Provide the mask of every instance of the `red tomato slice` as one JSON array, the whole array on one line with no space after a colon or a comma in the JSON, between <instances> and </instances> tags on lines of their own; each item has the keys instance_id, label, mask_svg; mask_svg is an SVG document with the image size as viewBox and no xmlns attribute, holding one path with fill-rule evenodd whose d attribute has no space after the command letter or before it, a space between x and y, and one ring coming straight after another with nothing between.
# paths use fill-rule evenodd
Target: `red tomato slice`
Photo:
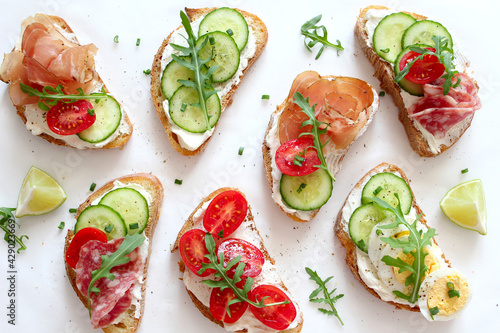
<instances>
[{"instance_id":1,"label":"red tomato slice","mask_svg":"<svg viewBox=\"0 0 500 333\"><path fill-rule=\"evenodd\" d=\"M234 232L238 228L245 218L247 214L247 202L244 196L239 191L230 190L218 194L210 203L204 215L203 224L206 230L211 233L215 237L225 238Z\"/></svg>"},{"instance_id":2,"label":"red tomato slice","mask_svg":"<svg viewBox=\"0 0 500 333\"><path fill-rule=\"evenodd\" d=\"M216 272L212 269L205 270L202 274L198 274L198 272L202 267L202 262L209 263L208 259L204 257L208 252L205 243L205 232L200 229L191 229L182 235L179 241L179 251L182 259L187 268L197 275L203 277L205 277Z\"/></svg>"},{"instance_id":3,"label":"red tomato slice","mask_svg":"<svg viewBox=\"0 0 500 333\"><path fill-rule=\"evenodd\" d=\"M222 321L225 323L233 323L237 321L244 313L248 307L249 304L245 301L232 304L229 306L230 314L228 314L226 309L228 303L236 297L233 291L229 287L221 291L220 288L213 288L211 293L210 300L210 312L215 319Z\"/></svg>"},{"instance_id":4,"label":"red tomato slice","mask_svg":"<svg viewBox=\"0 0 500 333\"><path fill-rule=\"evenodd\" d=\"M245 263L244 271L242 276L255 277L259 275L265 262L265 259L263 254L257 247L250 243L241 239L231 238L222 242L219 246L217 251L217 255L219 258L220 253L224 253L224 267L226 267L230 261L238 256L241 256L241 261ZM227 274L231 279L234 276L237 265L228 271Z\"/></svg>"},{"instance_id":5,"label":"red tomato slice","mask_svg":"<svg viewBox=\"0 0 500 333\"><path fill-rule=\"evenodd\" d=\"M107 236L102 230L90 227L84 228L78 231L73 238L66 252L66 261L69 266L75 269L80 257L80 251L81 247L91 240L97 240L106 243L107 241Z\"/></svg>"},{"instance_id":6,"label":"red tomato slice","mask_svg":"<svg viewBox=\"0 0 500 333\"><path fill-rule=\"evenodd\" d=\"M413 64L405 78L410 81L414 83L420 84L424 84L429 83L434 81L443 75L445 69L444 65L440 63L438 57L434 55L425 55L422 60L418 60ZM408 51L402 58L399 64L399 69L402 70L407 64L420 55L419 53L412 51ZM435 52L434 48L429 47L425 49Z\"/></svg>"},{"instance_id":7,"label":"red tomato slice","mask_svg":"<svg viewBox=\"0 0 500 333\"><path fill-rule=\"evenodd\" d=\"M61 102L51 107L46 116L47 123L50 130L59 135L69 135L76 134L90 127L96 121L96 116L88 113L88 110L93 108L92 104L85 100L79 100L73 103L65 103Z\"/></svg>"},{"instance_id":8,"label":"red tomato slice","mask_svg":"<svg viewBox=\"0 0 500 333\"><path fill-rule=\"evenodd\" d=\"M317 170L318 169L313 166L321 164L316 149L312 148L307 149L307 153L304 158L304 150L308 147L314 146L314 142L313 138L301 138L286 142L279 147L276 152L275 160L278 167L282 173L292 176L301 176L309 174ZM302 166L294 164L295 156L298 156L305 159L301 162Z\"/></svg>"},{"instance_id":9,"label":"red tomato slice","mask_svg":"<svg viewBox=\"0 0 500 333\"><path fill-rule=\"evenodd\" d=\"M290 302L286 304L259 308L250 305L250 309L257 319L270 328L277 330L284 330L293 322L296 316L296 309L294 305L285 293L280 289L271 285L260 285L250 291L250 300L257 302L267 296L269 297L263 300L265 304L281 302L287 300Z\"/></svg>"}]
</instances>

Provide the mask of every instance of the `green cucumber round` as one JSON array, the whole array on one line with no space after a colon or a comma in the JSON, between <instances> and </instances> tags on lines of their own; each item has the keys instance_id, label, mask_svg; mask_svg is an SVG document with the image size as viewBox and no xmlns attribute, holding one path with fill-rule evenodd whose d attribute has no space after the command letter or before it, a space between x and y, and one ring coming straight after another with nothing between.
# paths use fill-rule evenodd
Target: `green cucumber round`
<instances>
[{"instance_id":1,"label":"green cucumber round","mask_svg":"<svg viewBox=\"0 0 500 333\"><path fill-rule=\"evenodd\" d=\"M98 143L103 141L110 137L115 132L119 126L122 118L121 108L118 102L112 96L97 102L92 102L95 113L96 119L93 125L77 134L81 140L91 143Z\"/></svg>"},{"instance_id":2,"label":"green cucumber round","mask_svg":"<svg viewBox=\"0 0 500 333\"><path fill-rule=\"evenodd\" d=\"M213 74L213 82L222 82L226 81L236 73L238 69L240 61L240 52L237 45L232 37L230 37L226 32L214 31L201 36L196 43L196 47L201 47L205 40L207 40L206 44L199 52L200 58L204 60L211 57L213 58L206 64L208 68L217 65L218 67ZM211 40L215 43L212 45L210 41Z\"/></svg>"},{"instance_id":3,"label":"green cucumber round","mask_svg":"<svg viewBox=\"0 0 500 333\"><path fill-rule=\"evenodd\" d=\"M166 99L170 100L170 99L174 93L182 84L177 81L180 80L185 80L194 81L195 74L192 70L188 68L181 65L174 60L173 60L168 63L163 72L161 79L161 88L162 92ZM189 59L189 57L181 57L185 59Z\"/></svg>"},{"instance_id":4,"label":"green cucumber round","mask_svg":"<svg viewBox=\"0 0 500 333\"><path fill-rule=\"evenodd\" d=\"M248 24L242 14L238 11L234 9L226 7L221 7L207 14L200 24L198 34L199 37L207 33L215 31L219 31L228 33L232 32L231 36L236 43L240 52L246 46L248 39L249 31Z\"/></svg>"},{"instance_id":5,"label":"green cucumber round","mask_svg":"<svg viewBox=\"0 0 500 333\"><path fill-rule=\"evenodd\" d=\"M285 203L290 207L297 210L308 211L320 208L328 201L332 193L333 186L332 179L326 171L322 169L319 169L310 174L302 176L291 176L284 174L282 175L280 183L280 193Z\"/></svg>"},{"instance_id":6,"label":"green cucumber round","mask_svg":"<svg viewBox=\"0 0 500 333\"><path fill-rule=\"evenodd\" d=\"M413 203L413 196L410 188L404 179L390 172L382 172L384 173L379 173L371 177L364 187L362 193L362 204L366 204L372 202L371 197L377 197L389 203L392 207L396 207L398 203L398 200L394 194L398 194L399 200L403 214L407 214L409 213Z\"/></svg>"},{"instance_id":7,"label":"green cucumber round","mask_svg":"<svg viewBox=\"0 0 500 333\"><path fill-rule=\"evenodd\" d=\"M149 218L149 207L147 201L142 194L140 194L137 190L130 188L119 188L109 192L101 198L99 204L110 207L121 215L127 228L127 234L132 235L138 233L142 233L146 226Z\"/></svg>"},{"instance_id":8,"label":"green cucumber round","mask_svg":"<svg viewBox=\"0 0 500 333\"><path fill-rule=\"evenodd\" d=\"M424 94L423 85L416 83L410 81L403 77L398 83L402 89L412 95L417 96L423 96ZM411 51L410 49L411 45L402 50L395 61L394 65L395 77L400 73L399 65L401 61L405 54ZM412 46L427 47L427 45L422 45L418 44Z\"/></svg>"},{"instance_id":9,"label":"green cucumber round","mask_svg":"<svg viewBox=\"0 0 500 333\"><path fill-rule=\"evenodd\" d=\"M91 227L99 229L106 233L108 240L125 237L127 233L127 229L124 221L120 214L110 207L102 205L93 205L84 209L79 215L74 228L75 234L80 230L84 228Z\"/></svg>"},{"instance_id":10,"label":"green cucumber round","mask_svg":"<svg viewBox=\"0 0 500 333\"><path fill-rule=\"evenodd\" d=\"M401 39L406 29L416 22L416 19L410 15L405 13L400 12L388 15L382 19L374 30L373 39L373 48L378 55L384 59L392 63L395 61L402 48L401 45Z\"/></svg>"},{"instance_id":11,"label":"green cucumber round","mask_svg":"<svg viewBox=\"0 0 500 333\"><path fill-rule=\"evenodd\" d=\"M448 31L443 25L438 22L433 21L429 20L422 20L416 22L406 29L402 37L401 42L401 47L404 48L411 45L418 44L422 44L434 47L436 43L431 39L435 36L439 36L444 37L448 40L448 47L453 50L453 41L451 35Z\"/></svg>"},{"instance_id":12,"label":"green cucumber round","mask_svg":"<svg viewBox=\"0 0 500 333\"><path fill-rule=\"evenodd\" d=\"M354 210L349 220L349 234L354 243L364 252L368 253L368 244L371 231L375 225L393 215L391 212L381 209L373 203L369 203L364 205L363 205Z\"/></svg>"}]
</instances>

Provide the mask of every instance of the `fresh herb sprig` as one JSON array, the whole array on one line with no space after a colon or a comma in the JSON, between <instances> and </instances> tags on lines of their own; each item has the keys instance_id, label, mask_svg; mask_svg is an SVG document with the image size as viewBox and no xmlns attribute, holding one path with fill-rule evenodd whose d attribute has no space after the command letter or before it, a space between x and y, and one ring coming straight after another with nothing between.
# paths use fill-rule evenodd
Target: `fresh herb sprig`
<instances>
[{"instance_id":1,"label":"fresh herb sprig","mask_svg":"<svg viewBox=\"0 0 500 333\"><path fill-rule=\"evenodd\" d=\"M112 281L115 279L115 275L110 272L111 269L116 266L128 263L131 258L126 256L139 246L143 244L145 239L145 236L141 234L135 234L131 236L126 234L126 236L116 251L110 255L102 255L102 264L100 268L91 272L92 278L90 282L87 295L89 314L91 317L91 300L90 296L92 292L97 295L101 290L95 286L96 281L102 278L107 278Z\"/></svg>"},{"instance_id":2,"label":"fresh herb sprig","mask_svg":"<svg viewBox=\"0 0 500 333\"><path fill-rule=\"evenodd\" d=\"M319 287L312 292L309 297L310 302L317 303L322 303L326 304L330 306L331 310L320 308L318 310L323 313L329 315L335 315L343 326L344 324L339 316L334 304L336 301L344 296L344 294L341 294L334 296L333 295L337 289L336 288L329 292L326 284L334 277L332 276L323 281L317 273L317 272L307 267L305 269L309 275L311 280L315 281ZM318 298L319 292L323 292L324 298Z\"/></svg>"},{"instance_id":3,"label":"fresh herb sprig","mask_svg":"<svg viewBox=\"0 0 500 333\"><path fill-rule=\"evenodd\" d=\"M28 235L23 235L19 237L12 233L8 226L11 222L16 223L15 217L13 213L15 210L15 208L11 208L1 207L0 210L0 227L5 233L4 240L8 243L17 242L20 247L17 251L17 253L21 253L19 252L27 249L26 245L23 242L23 238L29 239Z\"/></svg>"},{"instance_id":4,"label":"fresh herb sprig","mask_svg":"<svg viewBox=\"0 0 500 333\"><path fill-rule=\"evenodd\" d=\"M194 80L178 80L178 82L185 86L190 87L196 90L199 98L199 102L191 105L201 109L204 115L205 121L206 121L207 131L211 129L210 120L210 115L208 114L207 101L209 97L217 93L217 89L216 91L211 83L211 78L213 74L217 69L218 65L211 66L208 70L204 70L205 65L212 59L213 55L203 60L199 54L200 50L204 48L207 44L209 39L208 37L205 38L200 46L196 46L197 39L193 32L189 19L185 13L181 10L180 14L183 26L188 35L187 37L183 36L186 40L188 44L188 48L177 44L170 44L174 49L183 53L183 56L187 56L189 60L184 59L177 55L173 54L172 55L173 60L179 64L190 69L194 72Z\"/></svg>"},{"instance_id":5,"label":"fresh herb sprig","mask_svg":"<svg viewBox=\"0 0 500 333\"><path fill-rule=\"evenodd\" d=\"M305 148L307 149L311 148L316 149L321 164L314 167L316 167L325 170L334 182L335 178L332 174L328 168L323 152L323 148L329 141L328 139L325 143L321 143L320 136L327 132L328 123L318 121L315 116L315 103L312 107L309 103L309 98L306 99L301 93L295 91L294 98L294 103L298 105L306 115L308 115L310 119L303 122L302 127L310 125L312 126L311 132L304 132L299 135L299 137L306 135L312 135L314 139L314 146L309 147ZM320 129L321 126L326 126L322 129Z\"/></svg>"},{"instance_id":6,"label":"fresh herb sprig","mask_svg":"<svg viewBox=\"0 0 500 333\"><path fill-rule=\"evenodd\" d=\"M383 229L392 229L401 224L405 225L410 233L407 239L402 238L382 237L380 239L393 248L402 248L405 254L409 253L415 258L411 265L405 262L400 258L394 258L387 255L382 258L382 262L386 263L387 265L399 268L399 274L408 271L411 273L407 278L405 282L405 286L413 285L412 291L409 296L399 291L392 291L398 297L404 299L413 304L418 300L418 295L423 278L428 270L428 268L425 264L425 257L429 254L424 251L424 247L432 244L431 240L436 234L436 230L430 227L425 233L421 230L417 230L417 223L422 215L417 216L413 223L409 223L406 219L402 211L398 194L395 194L399 204L395 208L385 201L377 197L368 198L384 210L392 212L396 217L395 222L385 225L377 227Z\"/></svg>"},{"instance_id":7,"label":"fresh herb sprig","mask_svg":"<svg viewBox=\"0 0 500 333\"><path fill-rule=\"evenodd\" d=\"M95 92L88 95L84 94L83 90L81 88L77 88L78 94L73 94L69 95L62 92L63 86L59 85L55 88L48 86L44 86L41 91L40 91L25 84L20 83L20 87L22 92L27 93L30 97L32 96L39 97L38 106L41 110L45 111L49 111L51 106L55 106L58 102L71 103L75 102L79 100L94 100L97 102L102 99L107 99L110 95L107 94L103 86L101 92Z\"/></svg>"},{"instance_id":8,"label":"fresh herb sprig","mask_svg":"<svg viewBox=\"0 0 500 333\"><path fill-rule=\"evenodd\" d=\"M316 61L321 55L326 47L331 47L337 50L337 54L344 49L341 44L340 40L336 40L337 44L333 44L327 40L328 35L326 27L323 25L318 26L316 25L321 19L323 15L319 15L304 23L301 27L301 34L304 35L304 44L307 49L312 53L312 49L317 43L321 43L322 45L315 58ZM318 30L322 32L322 36L318 32Z\"/></svg>"},{"instance_id":9,"label":"fresh herb sprig","mask_svg":"<svg viewBox=\"0 0 500 333\"><path fill-rule=\"evenodd\" d=\"M410 50L420 54L420 55L407 64L396 76L394 80L396 82L401 81L408 73L410 69L415 63L416 61L421 60L427 55L436 56L441 64L443 64L445 68L445 72L441 78L445 79L443 86L443 95L447 95L451 87L458 87L460 84L460 78L459 76L454 84L451 80L459 73L456 69L453 63L454 55L453 51L449 45L449 40L442 36L433 36L432 39L434 43L435 52L418 46L410 46Z\"/></svg>"},{"instance_id":10,"label":"fresh herb sprig","mask_svg":"<svg viewBox=\"0 0 500 333\"><path fill-rule=\"evenodd\" d=\"M223 290L227 288L231 289L236 297L227 304L226 311L230 317L230 311L229 306L236 303L242 302L246 302L255 307L259 308L285 304L289 303L288 299L282 302L271 303L265 304L263 300L269 296L264 297L256 302L251 301L247 296L251 289L253 284L253 278L248 277L243 288L239 288L235 285L242 280L241 278L244 271L245 263L241 261L241 256L238 256L233 259L224 268L224 253L221 253L217 258L215 241L211 233L205 233L205 244L209 253L205 257L209 259L209 263L202 263L202 267L198 273L201 274L207 269L211 269L215 270L214 276L221 279L216 281L212 280L202 280L203 283L212 288L219 288ZM235 265L236 269L233 278L228 277L227 272L233 268Z\"/></svg>"}]
</instances>

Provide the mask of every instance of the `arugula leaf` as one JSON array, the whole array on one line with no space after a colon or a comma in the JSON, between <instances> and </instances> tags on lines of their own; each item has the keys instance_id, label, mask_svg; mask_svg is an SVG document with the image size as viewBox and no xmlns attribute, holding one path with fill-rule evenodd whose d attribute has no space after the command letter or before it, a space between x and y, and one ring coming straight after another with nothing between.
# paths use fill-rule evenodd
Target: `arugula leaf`
<instances>
[{"instance_id":1,"label":"arugula leaf","mask_svg":"<svg viewBox=\"0 0 500 333\"><path fill-rule=\"evenodd\" d=\"M312 107L309 103L309 98L306 99L301 93L295 91L294 98L295 98L294 103L298 105L306 115L308 115L310 119L303 122L301 126L303 127L308 125L312 125L312 130L309 132L300 133L299 137L306 135L312 135L314 139L314 146L307 147L306 149L312 148L316 150L321 163L320 165L316 165L315 167L320 168L326 171L333 181L335 181L335 178L332 174L328 168L323 152L323 148L329 141L328 139L323 145L319 137L327 132L328 123L318 121L315 116L315 103ZM320 129L321 126L326 126L322 129Z\"/></svg>"},{"instance_id":2,"label":"arugula leaf","mask_svg":"<svg viewBox=\"0 0 500 333\"><path fill-rule=\"evenodd\" d=\"M310 49L318 43L323 44L321 48L314 59L316 60L319 58L326 47L331 47L337 50L337 55L339 52L344 50L339 40L337 40L337 45L327 41L328 34L325 25L317 26L315 25L321 20L322 16L321 14L304 23L301 27L301 34L304 35L304 44L307 49L311 52L313 51ZM322 34L321 36L318 32L318 29ZM311 41L307 42L308 38Z\"/></svg>"},{"instance_id":3,"label":"arugula leaf","mask_svg":"<svg viewBox=\"0 0 500 333\"><path fill-rule=\"evenodd\" d=\"M334 276L329 277L323 281L316 272L306 266L305 270L309 275L311 280L315 281L319 287L312 292L309 297L310 302L315 303L324 303L329 305L332 310L329 310L321 308L317 309L321 312L328 315L332 315L336 316L342 325L343 327L344 323L339 316L334 304L336 301L344 296L344 294L337 295L332 297L336 290L336 288L329 292L326 285ZM317 298L320 292L323 292L324 298Z\"/></svg>"},{"instance_id":4,"label":"arugula leaf","mask_svg":"<svg viewBox=\"0 0 500 333\"><path fill-rule=\"evenodd\" d=\"M139 246L145 242L145 236L141 234L135 234L131 236L127 234L124 239L116 251L110 255L102 255L102 264L100 268L91 272L92 278L90 282L87 295L89 314L91 317L91 291L97 296L101 289L95 287L95 282L101 278L107 278L112 281L114 280L115 276L110 271L113 267L128 263L130 261L130 257L125 257Z\"/></svg>"},{"instance_id":5,"label":"arugula leaf","mask_svg":"<svg viewBox=\"0 0 500 333\"><path fill-rule=\"evenodd\" d=\"M20 247L17 251L19 254L22 250L26 250L27 248L23 242L23 238L29 239L28 235L23 235L20 237L16 236L8 227L11 222L16 223L15 215L11 212L15 211L15 208L11 208L1 207L0 210L0 227L5 233L4 240L8 243L17 242Z\"/></svg>"},{"instance_id":6,"label":"arugula leaf","mask_svg":"<svg viewBox=\"0 0 500 333\"><path fill-rule=\"evenodd\" d=\"M67 103L71 103L75 102L79 100L94 100L98 102L102 99L107 99L110 95L106 93L103 86L101 92L96 92L86 96L81 88L77 89L80 94L74 94L70 95L66 94L62 91L63 87L62 85L59 85L55 88L48 86L44 86L41 91L31 87L23 83L19 83L21 91L31 96L39 97L38 106L41 110L45 111L49 111L50 107L55 105L59 102Z\"/></svg>"},{"instance_id":7,"label":"arugula leaf","mask_svg":"<svg viewBox=\"0 0 500 333\"><path fill-rule=\"evenodd\" d=\"M388 265L399 268L400 273L407 271L411 272L405 282L405 286L413 285L412 291L409 296L398 291L393 292L396 296L406 300L414 304L418 299L418 294L423 278L428 270L428 268L425 264L425 258L428 253L424 252L424 247L428 245L432 245L431 240L436 234L436 230L430 227L425 233L417 228L417 223L420 219L421 215L417 216L413 223L407 222L402 211L398 194L395 194L399 204L395 208L385 201L377 197L372 197L368 198L376 204L382 209L392 212L396 217L395 222L385 225L377 227L383 229L391 229L396 227L401 224L405 225L408 229L410 233L407 240L399 238L395 239L391 237L382 237L381 240L385 242L390 246L394 248L402 248L405 254L409 253L415 258L411 265L398 258L397 259L386 255L381 260Z\"/></svg>"},{"instance_id":8,"label":"arugula leaf","mask_svg":"<svg viewBox=\"0 0 500 333\"><path fill-rule=\"evenodd\" d=\"M253 306L260 308L285 304L289 304L288 300L280 302L264 304L265 297L258 302L254 302L249 299L247 295L251 290L253 283L253 278L248 277L243 288L239 288L235 285L240 282L246 264L241 261L241 256L238 256L233 259L224 268L224 253L221 253L217 258L216 251L216 246L215 241L211 233L205 233L205 244L209 253L204 256L209 259L209 263L202 263L202 267L198 273L199 275L208 269L212 269L216 271L214 274L215 278L220 278L220 280L202 280L203 283L212 288L219 288L223 290L227 288L231 289L236 297L227 304L226 311L230 317L229 305L241 302L246 302ZM231 270L236 265L236 270L233 278L228 277L227 271Z\"/></svg>"},{"instance_id":9,"label":"arugula leaf","mask_svg":"<svg viewBox=\"0 0 500 333\"><path fill-rule=\"evenodd\" d=\"M190 23L189 19L185 13L181 10L180 14L183 26L187 33L188 37L183 36L186 40L188 44L188 48L177 44L169 44L176 50L181 52L183 56L187 56L189 60L184 59L177 55L173 54L172 55L173 60L179 64L190 69L194 72L194 81L184 80L178 80L178 82L185 86L195 89L198 92L199 102L192 105L201 109L204 115L205 121L206 121L207 131L212 128L209 121L211 117L208 115L207 102L208 98L217 92L211 83L211 78L214 72L218 69L218 65L212 65L204 74L203 71L204 65L208 63L213 57L213 49L212 52L212 56L202 60L198 52L207 45L208 39L207 36L199 47L195 46L197 40Z\"/></svg>"}]
</instances>

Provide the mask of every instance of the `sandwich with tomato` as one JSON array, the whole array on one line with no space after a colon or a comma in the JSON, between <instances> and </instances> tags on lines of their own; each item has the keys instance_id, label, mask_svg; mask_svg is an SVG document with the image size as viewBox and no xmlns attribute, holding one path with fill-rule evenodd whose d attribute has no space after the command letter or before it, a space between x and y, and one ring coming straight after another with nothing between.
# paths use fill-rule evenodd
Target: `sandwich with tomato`
<instances>
[{"instance_id":1,"label":"sandwich with tomato","mask_svg":"<svg viewBox=\"0 0 500 333\"><path fill-rule=\"evenodd\" d=\"M154 232L159 219L163 196L163 188L159 180L151 174L134 174L118 178L109 182L89 196L87 200L78 207L76 214L76 222L73 230L68 230L65 241L64 254L65 265L68 278L75 292L89 312L89 321L94 329L101 329L107 333L132 333L137 331L143 316L145 303L147 273Z\"/></svg>"},{"instance_id":2,"label":"sandwich with tomato","mask_svg":"<svg viewBox=\"0 0 500 333\"><path fill-rule=\"evenodd\" d=\"M22 24L20 37L12 51L4 56L0 69L0 79L9 85L9 95L20 117L32 133L54 144L82 149L93 149L122 147L129 139L133 130L131 122L119 103L109 92L95 69L95 55L98 48L93 44L80 45L70 26L60 17L43 14L37 14L24 20Z\"/></svg>"},{"instance_id":3,"label":"sandwich with tomato","mask_svg":"<svg viewBox=\"0 0 500 333\"><path fill-rule=\"evenodd\" d=\"M355 26L355 33L364 52L370 62L375 68L375 76L381 81L381 88L391 95L399 111L399 118L405 129L411 146L420 156L431 157L442 153L454 145L470 125L476 111L482 107L478 95L478 86L472 77L469 61L464 57L449 31L442 24L415 13L404 12L380 6L370 6L361 10Z\"/></svg>"},{"instance_id":4,"label":"sandwich with tomato","mask_svg":"<svg viewBox=\"0 0 500 333\"><path fill-rule=\"evenodd\" d=\"M379 106L378 95L372 86L364 81L356 78L337 76L322 76L314 71L307 71L298 75L293 82L289 95L271 116L263 144L264 165L268 182L272 192L272 198L285 214L297 222L307 222L313 219L332 194L334 177L340 169L342 161L353 142L365 132Z\"/></svg>"},{"instance_id":5,"label":"sandwich with tomato","mask_svg":"<svg viewBox=\"0 0 500 333\"><path fill-rule=\"evenodd\" d=\"M222 188L207 196L192 213L180 231L171 252L179 252L181 260L179 266L183 275L182 280L189 295L195 305L204 316L229 331L246 332L277 332L296 333L301 331L303 323L302 314L297 303L283 283L256 227L251 210L243 193L234 188Z\"/></svg>"}]
</instances>

